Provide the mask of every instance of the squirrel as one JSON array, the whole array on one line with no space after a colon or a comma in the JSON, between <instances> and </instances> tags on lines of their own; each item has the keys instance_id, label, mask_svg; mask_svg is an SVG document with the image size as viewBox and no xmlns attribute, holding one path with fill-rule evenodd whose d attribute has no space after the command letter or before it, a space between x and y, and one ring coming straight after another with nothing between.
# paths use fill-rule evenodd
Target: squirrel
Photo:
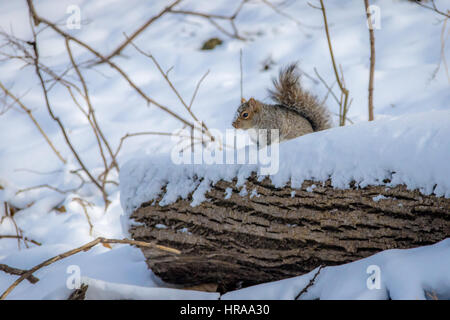
<instances>
[{"instance_id":1,"label":"squirrel","mask_svg":"<svg viewBox=\"0 0 450 320\"><path fill-rule=\"evenodd\" d=\"M258 137L254 133L261 129L267 129L267 145L271 145L270 129L279 129L279 142L283 141L314 132L323 130L331 127L331 117L329 111L319 102L317 97L304 89L301 85L296 63L292 63L280 71L278 79L273 79L274 89L267 90L275 104L266 104L251 97L247 102L243 98L232 123L233 128L246 130L251 129L256 129L250 135L251 140L259 145Z\"/></svg>"}]
</instances>

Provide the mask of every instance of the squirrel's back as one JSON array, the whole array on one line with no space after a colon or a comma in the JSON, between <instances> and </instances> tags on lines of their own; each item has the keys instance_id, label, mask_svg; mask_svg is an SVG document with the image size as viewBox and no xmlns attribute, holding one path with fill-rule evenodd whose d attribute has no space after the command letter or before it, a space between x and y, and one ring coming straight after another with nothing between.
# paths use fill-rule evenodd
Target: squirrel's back
<instances>
[{"instance_id":1,"label":"squirrel's back","mask_svg":"<svg viewBox=\"0 0 450 320\"><path fill-rule=\"evenodd\" d=\"M296 112L310 122L313 131L320 131L331 127L331 119L329 111L318 101L317 97L302 88L300 81L300 76L297 70L297 65L293 63L280 71L279 78L273 80L274 89L270 90L269 91L271 97L276 103Z\"/></svg>"}]
</instances>

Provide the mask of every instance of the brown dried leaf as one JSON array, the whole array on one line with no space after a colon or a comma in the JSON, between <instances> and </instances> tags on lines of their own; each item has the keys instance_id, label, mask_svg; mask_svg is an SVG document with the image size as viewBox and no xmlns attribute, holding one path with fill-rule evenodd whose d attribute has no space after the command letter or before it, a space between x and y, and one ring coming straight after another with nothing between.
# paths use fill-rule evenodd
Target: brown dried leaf
<instances>
[{"instance_id":1,"label":"brown dried leaf","mask_svg":"<svg viewBox=\"0 0 450 320\"><path fill-rule=\"evenodd\" d=\"M109 249L112 249L111 245L107 243L102 243L103 246Z\"/></svg>"},{"instance_id":2,"label":"brown dried leaf","mask_svg":"<svg viewBox=\"0 0 450 320\"><path fill-rule=\"evenodd\" d=\"M55 208L55 210L61 213L66 213L67 211L65 207L66 206L60 206L62 207Z\"/></svg>"}]
</instances>

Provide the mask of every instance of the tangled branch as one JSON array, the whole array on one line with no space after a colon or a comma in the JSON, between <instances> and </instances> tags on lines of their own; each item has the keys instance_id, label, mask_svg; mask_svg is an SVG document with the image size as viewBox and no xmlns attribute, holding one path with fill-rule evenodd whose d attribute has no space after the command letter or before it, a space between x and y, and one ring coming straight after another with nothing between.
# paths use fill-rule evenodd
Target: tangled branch
<instances>
[{"instance_id":1,"label":"tangled branch","mask_svg":"<svg viewBox=\"0 0 450 320\"><path fill-rule=\"evenodd\" d=\"M191 109L200 86L209 72L208 70L198 81L189 104L184 100L168 77L168 74L163 72L157 60L152 56L147 54L133 43L134 39L159 18L171 12L182 0L176 0L156 15L149 19L115 49L110 54L105 56L86 43L62 30L57 24L51 22L37 13L32 0L27 0L30 18L35 23L31 25L33 37L31 41L22 40L2 32L2 36L7 40L6 46L9 45L14 51L14 55L7 52L0 52L7 59L19 59L27 66L33 67L39 82L47 111L51 119L56 122L66 144L83 172L83 176L76 172L82 181L81 186L88 181L95 185L102 195L107 209L109 202L105 186L109 183L118 184L114 181L108 180L108 174L113 169L119 170L117 156L125 139L132 136L152 134L161 134L154 132L148 132L128 134L120 139L119 145L115 152L100 127L90 95L88 86L82 71L82 65L89 67L85 62L77 62L73 54L71 43L75 43L93 54L99 62L107 64L111 67L146 101L148 105L152 104L182 123L183 127L191 127L191 132L198 131L208 136L209 141L215 141L207 126L197 118ZM131 43L140 53L149 56L169 85L170 89L174 92L192 120L184 117L151 98L115 63L110 60L121 53ZM86 118L97 143L99 153L104 169L97 177L93 175L73 143L68 130L62 120L56 114L49 96L49 92L58 83L67 90L71 99ZM63 38L70 64L63 72L56 72L42 62L39 56L38 34L46 28L50 28ZM58 150L27 107L4 85L0 82L0 87L8 98L12 99L14 103L19 105L22 110L26 112L52 149L61 161L66 165L66 160ZM39 188L47 188L63 194L75 191L79 189L62 190L47 184L40 185L19 190L23 192ZM72 69L79 81L80 87L67 77ZM235 19L246 0L244 0L230 19ZM35 31L35 26L44 25L40 30ZM200 127L194 124L203 123ZM195 139L191 138L193 144Z\"/></svg>"}]
</instances>

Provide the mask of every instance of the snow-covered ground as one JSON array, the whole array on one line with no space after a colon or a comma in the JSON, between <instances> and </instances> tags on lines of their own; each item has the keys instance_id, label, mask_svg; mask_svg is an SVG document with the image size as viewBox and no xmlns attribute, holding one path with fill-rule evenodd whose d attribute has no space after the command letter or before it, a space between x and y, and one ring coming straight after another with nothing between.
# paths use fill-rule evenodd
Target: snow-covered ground
<instances>
[{"instance_id":1,"label":"snow-covered ground","mask_svg":"<svg viewBox=\"0 0 450 320\"><path fill-rule=\"evenodd\" d=\"M311 177L323 179L331 176L336 186L345 186L352 178L362 185L377 183L388 175L394 183L403 183L426 192L449 197L450 191L450 102L450 85L443 66L435 73L441 54L441 24L435 13L405 1L373 1L380 9L381 29L376 30L375 117L378 121L366 124L369 69L369 41L363 2L333 0L326 3L336 60L342 65L346 83L353 101L348 116L356 125L302 137L280 146L280 170L273 181L281 186L294 176L294 184ZM120 201L128 210L153 196L148 189L141 199L136 196L136 186L122 187L128 194L119 194L119 187L112 184L107 187L111 204L105 213L102 197L90 183L76 193L61 194L44 188L17 193L19 189L45 184L67 191L80 183L69 171L78 167L70 153L57 126L48 115L34 70L16 60L0 61L0 80L27 105L69 164L63 166L26 115L16 107L0 115L0 216L4 216L3 201L22 209L15 214L15 222L26 237L43 245L17 243L16 239L0 238L0 263L25 270L55 255L89 242L95 237L122 238L128 235L122 227L126 218ZM328 83L334 83L334 78L320 12L301 1L287 1L281 8L303 23L299 25L258 1L254 0L244 6L236 21L237 28L249 41L230 39L201 17L167 15L153 24L134 41L139 47L153 54L165 71L171 67L170 78L184 99L189 101L199 79L209 70L193 104L194 113L210 127L220 130L230 129L233 116L240 99L239 50L243 49L244 96L267 100L266 88L280 67L298 59L303 72L315 78L314 67ZM403 251L387 251L354 263L322 270L306 298L424 298L423 289L435 292L441 299L450 297L450 261L441 258L450 256L448 239L433 246ZM70 290L66 288L67 266L78 265L82 276L92 279L92 288L116 290L117 286L101 282L156 288L162 284L147 268L141 250L125 245L114 245L112 249L100 245L89 251L80 253L36 272L37 284L22 282L7 298L14 299L66 298ZM108 54L140 25L167 5L168 1L112 1L43 0L34 2L38 13L52 21L59 21L65 31L78 37L102 53ZM145 131L173 132L181 124L153 105L149 105L108 65L100 65L88 70L83 69L100 126L115 150L125 133ZM56 113L64 123L74 144L88 167L97 174L103 170L96 143L84 117L68 97L66 89L55 86L49 94ZM186 117L187 113L149 59L129 45L114 61L151 97ZM163 136L141 136L127 139L118 157L119 165L124 165L121 177L137 167L135 159L153 157L141 166L144 173L152 161L167 161L175 142ZM31 37L25 0L0 2L0 29L27 40ZM62 39L47 28L40 35L40 60L61 73L69 62ZM240 1L199 1L185 0L178 7L183 9L222 14L232 14ZM262 298L293 298L278 287L287 283L296 291L314 276L313 272L293 280L265 285ZM382 290L366 292L366 266L372 264L380 265L382 272ZM66 8L74 3L81 8L82 27L78 30L65 30ZM323 98L328 90L319 82L304 75L304 85ZM5 217L0 224L0 235L16 235L15 224ZM225 42L211 51L198 50L210 37L219 37ZM18 277L0 271L0 293ZM93 57L84 50L73 44L76 61L85 61ZM256 297L252 288L228 294L238 299ZM178 295L171 290L151 289L146 297ZM81 197L91 203L87 208L93 227L91 232L84 210L76 199ZM214 179L237 173L242 166L229 166ZM262 71L262 62L271 56L275 63L269 71ZM338 106L329 95L327 105L332 112L338 113ZM132 295L132 286L124 290L134 297L144 297L145 293ZM448 2L436 1L438 7L446 9ZM206 298L206 295L187 295L179 297ZM288 157L288 153L296 148L302 151ZM172 197L179 196L181 191L174 188ZM251 166L244 166L243 178ZM448 43L445 53L450 62ZM407 275L415 281L403 281ZM114 172L109 179L118 180ZM63 206L67 212L56 211ZM229 29L225 20L221 26ZM401 271L408 266L410 273ZM76 81L73 71L69 76Z\"/></svg>"}]
</instances>

